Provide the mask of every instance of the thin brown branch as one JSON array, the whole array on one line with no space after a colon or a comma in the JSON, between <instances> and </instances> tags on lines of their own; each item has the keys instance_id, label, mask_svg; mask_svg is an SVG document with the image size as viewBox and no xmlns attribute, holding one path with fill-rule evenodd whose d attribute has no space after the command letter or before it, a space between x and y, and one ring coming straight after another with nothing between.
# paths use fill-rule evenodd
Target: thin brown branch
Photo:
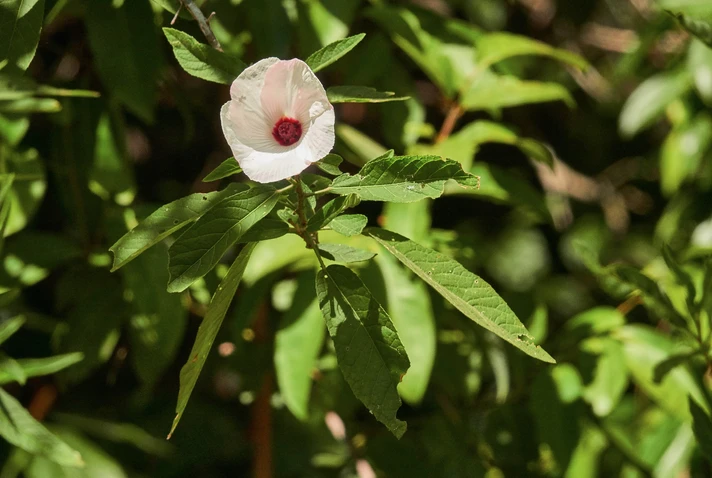
<instances>
[{"instance_id":1,"label":"thin brown branch","mask_svg":"<svg viewBox=\"0 0 712 478\"><path fill-rule=\"evenodd\" d=\"M446 117L438 134L435 140L435 143L439 143L443 141L449 137L453 131L457 121L462 115L463 113L462 107L457 103L452 103L449 108Z\"/></svg>"},{"instance_id":2,"label":"thin brown branch","mask_svg":"<svg viewBox=\"0 0 712 478\"><path fill-rule=\"evenodd\" d=\"M210 45L217 50L223 52L222 48L219 42L210 28L209 21L203 14L199 7L191 0L181 0L182 5L186 8L196 21L207 40Z\"/></svg>"}]
</instances>

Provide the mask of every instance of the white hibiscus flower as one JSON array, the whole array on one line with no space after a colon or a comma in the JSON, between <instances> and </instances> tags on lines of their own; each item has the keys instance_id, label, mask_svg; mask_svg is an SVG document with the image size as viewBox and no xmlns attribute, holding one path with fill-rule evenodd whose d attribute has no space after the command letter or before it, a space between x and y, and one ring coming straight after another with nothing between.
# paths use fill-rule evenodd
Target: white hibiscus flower
<instances>
[{"instance_id":1,"label":"white hibiscus flower","mask_svg":"<svg viewBox=\"0 0 712 478\"><path fill-rule=\"evenodd\" d=\"M320 81L306 63L298 59L286 60L266 58L247 68L236 78L231 87L231 99L221 108L221 120L223 132L234 156L249 179L262 183L269 183L297 175L312 163L326 156L333 147L335 142L334 125L335 120L333 108Z\"/></svg>"}]
</instances>

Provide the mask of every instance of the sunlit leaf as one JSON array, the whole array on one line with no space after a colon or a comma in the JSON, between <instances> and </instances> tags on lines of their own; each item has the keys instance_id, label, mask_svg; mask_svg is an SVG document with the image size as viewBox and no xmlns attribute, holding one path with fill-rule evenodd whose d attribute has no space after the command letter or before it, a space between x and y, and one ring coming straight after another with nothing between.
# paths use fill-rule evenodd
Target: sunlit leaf
<instances>
[{"instance_id":1,"label":"sunlit leaf","mask_svg":"<svg viewBox=\"0 0 712 478\"><path fill-rule=\"evenodd\" d=\"M342 214L334 219L329 223L329 227L336 232L345 236L353 236L361 233L368 222L368 218L366 216L359 214Z\"/></svg>"},{"instance_id":2,"label":"sunlit leaf","mask_svg":"<svg viewBox=\"0 0 712 478\"><path fill-rule=\"evenodd\" d=\"M335 62L350 51L363 40L365 34L361 33L329 44L310 55L305 61L315 73Z\"/></svg>"},{"instance_id":3,"label":"sunlit leaf","mask_svg":"<svg viewBox=\"0 0 712 478\"><path fill-rule=\"evenodd\" d=\"M187 33L171 28L163 28L164 33L173 50L175 56L182 68L188 73L199 78L216 83L231 84L247 66L239 59L215 49L209 45L201 43Z\"/></svg>"},{"instance_id":4,"label":"sunlit leaf","mask_svg":"<svg viewBox=\"0 0 712 478\"><path fill-rule=\"evenodd\" d=\"M573 98L568 90L563 86L557 83L522 80L513 76L501 76L484 72L462 93L461 104L464 109L469 111L482 110L492 110L529 104L557 101L562 101L570 107L575 105Z\"/></svg>"},{"instance_id":5,"label":"sunlit leaf","mask_svg":"<svg viewBox=\"0 0 712 478\"><path fill-rule=\"evenodd\" d=\"M477 52L477 63L482 69L500 61L517 56L530 55L550 57L580 69L585 69L589 66L584 58L572 52L554 47L527 37L504 32L493 32L479 37L476 42Z\"/></svg>"},{"instance_id":6,"label":"sunlit leaf","mask_svg":"<svg viewBox=\"0 0 712 478\"><path fill-rule=\"evenodd\" d=\"M327 97L331 103L378 103L396 101L403 101L410 98L407 96L395 96L395 92L382 92L370 87L362 86L334 86L327 89Z\"/></svg>"},{"instance_id":7,"label":"sunlit leaf","mask_svg":"<svg viewBox=\"0 0 712 478\"><path fill-rule=\"evenodd\" d=\"M350 263L367 261L373 258L376 254L372 252L360 249L343 244L324 243L320 243L318 247L324 258L334 261L348 264Z\"/></svg>"},{"instance_id":8,"label":"sunlit leaf","mask_svg":"<svg viewBox=\"0 0 712 478\"><path fill-rule=\"evenodd\" d=\"M314 232L324 227L329 225L331 221L347 209L354 207L359 204L360 200L356 194L338 197L330 201L320 208L316 212L308 221L307 226L307 231Z\"/></svg>"},{"instance_id":9,"label":"sunlit leaf","mask_svg":"<svg viewBox=\"0 0 712 478\"><path fill-rule=\"evenodd\" d=\"M241 168L235 159L231 157L222 162L222 163L202 179L203 182L209 182L214 181L228 177L242 172Z\"/></svg>"},{"instance_id":10,"label":"sunlit leaf","mask_svg":"<svg viewBox=\"0 0 712 478\"><path fill-rule=\"evenodd\" d=\"M339 168L339 165L343 162L343 158L336 154L329 154L320 160L316 163L317 167L326 173L333 176L337 176L343 173Z\"/></svg>"},{"instance_id":11,"label":"sunlit leaf","mask_svg":"<svg viewBox=\"0 0 712 478\"><path fill-rule=\"evenodd\" d=\"M0 344L4 343L4 342L20 329L24 324L26 320L23 316L17 316L0 322Z\"/></svg>"}]
</instances>

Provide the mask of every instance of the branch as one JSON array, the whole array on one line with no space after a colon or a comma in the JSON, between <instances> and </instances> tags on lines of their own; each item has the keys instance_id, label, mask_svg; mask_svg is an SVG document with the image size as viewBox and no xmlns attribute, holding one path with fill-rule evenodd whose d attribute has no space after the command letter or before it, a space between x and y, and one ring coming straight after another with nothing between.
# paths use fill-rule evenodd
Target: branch
<instances>
[{"instance_id":1,"label":"branch","mask_svg":"<svg viewBox=\"0 0 712 478\"><path fill-rule=\"evenodd\" d=\"M211 46L217 50L223 52L222 47L209 26L209 19L206 19L199 7L191 0L181 0L181 2L197 22L202 32Z\"/></svg>"}]
</instances>

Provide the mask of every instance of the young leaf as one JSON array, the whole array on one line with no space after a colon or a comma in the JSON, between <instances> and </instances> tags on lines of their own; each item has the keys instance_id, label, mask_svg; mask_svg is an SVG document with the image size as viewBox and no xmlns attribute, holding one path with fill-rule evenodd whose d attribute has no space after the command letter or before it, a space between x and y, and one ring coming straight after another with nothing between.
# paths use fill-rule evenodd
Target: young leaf
<instances>
[{"instance_id":1,"label":"young leaf","mask_svg":"<svg viewBox=\"0 0 712 478\"><path fill-rule=\"evenodd\" d=\"M364 86L352 86L346 85L344 86L336 86L327 88L327 97L331 103L378 103L396 101L405 101L411 97L406 96L395 96L395 92L384 92L378 91L373 88Z\"/></svg>"},{"instance_id":2,"label":"young leaf","mask_svg":"<svg viewBox=\"0 0 712 478\"><path fill-rule=\"evenodd\" d=\"M324 257L330 260L343 263L350 263L367 261L375 257L375 253L356 248L344 244L322 243L318 245L318 247Z\"/></svg>"},{"instance_id":3,"label":"young leaf","mask_svg":"<svg viewBox=\"0 0 712 478\"><path fill-rule=\"evenodd\" d=\"M194 38L186 33L172 28L163 28L163 32L171 45L176 58L183 69L188 73L196 77L209 81L222 84L230 84L247 66L239 59L217 50L210 46L199 42Z\"/></svg>"},{"instance_id":4,"label":"young leaf","mask_svg":"<svg viewBox=\"0 0 712 478\"><path fill-rule=\"evenodd\" d=\"M79 362L84 358L82 353L68 353L45 358L31 359L18 359L16 361L22 369L24 374L28 378L53 374ZM15 380L10 375L0 371L0 384L5 384Z\"/></svg>"},{"instance_id":5,"label":"young leaf","mask_svg":"<svg viewBox=\"0 0 712 478\"><path fill-rule=\"evenodd\" d=\"M80 454L47 430L42 424L35 420L25 408L12 396L4 390L0 388L0 435L10 443L30 453L42 456L58 464L71 467L82 467L84 463Z\"/></svg>"},{"instance_id":6,"label":"young leaf","mask_svg":"<svg viewBox=\"0 0 712 478\"><path fill-rule=\"evenodd\" d=\"M326 173L333 176L337 176L343 173L339 168L339 165L343 162L343 158L341 156L332 153L323 158L316 163L317 167Z\"/></svg>"},{"instance_id":7,"label":"young leaf","mask_svg":"<svg viewBox=\"0 0 712 478\"><path fill-rule=\"evenodd\" d=\"M0 10L0 59L6 59L20 68L26 70L33 58L39 41L44 15L44 0L7 0L2 2Z\"/></svg>"},{"instance_id":8,"label":"young leaf","mask_svg":"<svg viewBox=\"0 0 712 478\"><path fill-rule=\"evenodd\" d=\"M345 236L354 236L360 234L366 225L368 221L366 216L359 214L346 214L337 217L330 222L329 225L334 231Z\"/></svg>"},{"instance_id":9,"label":"young leaf","mask_svg":"<svg viewBox=\"0 0 712 478\"><path fill-rule=\"evenodd\" d=\"M23 326L25 322L25 318L22 316L16 316L16 317L8 319L0 323L0 344L4 343L8 338L18 331Z\"/></svg>"},{"instance_id":10,"label":"young leaf","mask_svg":"<svg viewBox=\"0 0 712 478\"><path fill-rule=\"evenodd\" d=\"M482 68L486 68L493 64L512 57L526 55L546 56L568 64L582 70L588 67L586 60L577 54L561 49L554 48L546 44L527 37L504 32L495 32L479 36L476 42L477 54L477 63Z\"/></svg>"},{"instance_id":11,"label":"young leaf","mask_svg":"<svg viewBox=\"0 0 712 478\"><path fill-rule=\"evenodd\" d=\"M477 188L479 184L478 178L464 171L458 162L437 156L398 156L391 158L375 159L367 163L357 175L344 174L334 179L331 188L333 193L342 195L351 194L356 194L363 200L368 200L398 202L412 202L426 198L436 198L442 195L446 181L452 179L465 188Z\"/></svg>"},{"instance_id":12,"label":"young leaf","mask_svg":"<svg viewBox=\"0 0 712 478\"><path fill-rule=\"evenodd\" d=\"M359 204L360 201L357 195L351 194L352 195L338 197L328 202L309 219L307 225L307 231L315 232L328 225L335 218L347 209L354 207Z\"/></svg>"},{"instance_id":13,"label":"young leaf","mask_svg":"<svg viewBox=\"0 0 712 478\"><path fill-rule=\"evenodd\" d=\"M239 254L218 287L210 302L205 316L198 330L197 336L188 360L181 370L180 375L180 385L175 417L170 431L168 435L169 440L181 418L205 362L225 316L235 294L255 245L252 243L245 246Z\"/></svg>"},{"instance_id":14,"label":"young leaf","mask_svg":"<svg viewBox=\"0 0 712 478\"><path fill-rule=\"evenodd\" d=\"M693 422L693 431L700 449L709 460L712 460L712 420L708 414L698 405L692 397L689 397L689 407Z\"/></svg>"},{"instance_id":15,"label":"young leaf","mask_svg":"<svg viewBox=\"0 0 712 478\"><path fill-rule=\"evenodd\" d=\"M359 43L363 40L366 34L362 33L339 40L329 44L310 55L305 61L310 68L315 72L317 72L335 62L349 52Z\"/></svg>"},{"instance_id":16,"label":"young leaf","mask_svg":"<svg viewBox=\"0 0 712 478\"><path fill-rule=\"evenodd\" d=\"M236 158L231 157L222 162L222 163L211 172L202 179L202 182L210 182L225 178L242 172L241 168L235 159Z\"/></svg>"},{"instance_id":17,"label":"young leaf","mask_svg":"<svg viewBox=\"0 0 712 478\"><path fill-rule=\"evenodd\" d=\"M308 406L312 383L312 373L323 344L325 329L318 302L314 296L313 288L314 274L310 271L299 276L297 288L295 292L292 305L281 320L279 329L275 336L274 362L277 381L280 391L289 410L300 420L306 420L308 416Z\"/></svg>"},{"instance_id":18,"label":"young leaf","mask_svg":"<svg viewBox=\"0 0 712 478\"><path fill-rule=\"evenodd\" d=\"M371 412L381 422L399 439L405 432L407 425L395 416L401 404L396 388L409 366L405 350L388 315L357 276L350 270L340 265L331 265L317 274L316 286L319 303L335 348L339 365L347 382L355 395Z\"/></svg>"},{"instance_id":19,"label":"young leaf","mask_svg":"<svg viewBox=\"0 0 712 478\"><path fill-rule=\"evenodd\" d=\"M187 196L172 202L161 207L142 221L137 226L122 237L109 249L114 255L114 261L111 271L115 271L132 260L144 251L167 237L191 222L195 221L211 208L224 199L247 189L247 185L233 183L223 190L209 193L198 193Z\"/></svg>"},{"instance_id":20,"label":"young leaf","mask_svg":"<svg viewBox=\"0 0 712 478\"><path fill-rule=\"evenodd\" d=\"M172 292L181 292L210 271L219 261L227 250L248 230L271 212L280 196L272 186L258 186L223 200L201 217L172 244L169 250L169 271L170 277L167 291Z\"/></svg>"},{"instance_id":21,"label":"young leaf","mask_svg":"<svg viewBox=\"0 0 712 478\"><path fill-rule=\"evenodd\" d=\"M534 358L551 363L555 363L554 359L545 351L534 343L525 327L498 294L483 280L463 267L457 262L440 253L422 246L404 237L383 229L369 228L366 233L383 246L407 267L432 287L466 316L481 326L492 332Z\"/></svg>"}]
</instances>

